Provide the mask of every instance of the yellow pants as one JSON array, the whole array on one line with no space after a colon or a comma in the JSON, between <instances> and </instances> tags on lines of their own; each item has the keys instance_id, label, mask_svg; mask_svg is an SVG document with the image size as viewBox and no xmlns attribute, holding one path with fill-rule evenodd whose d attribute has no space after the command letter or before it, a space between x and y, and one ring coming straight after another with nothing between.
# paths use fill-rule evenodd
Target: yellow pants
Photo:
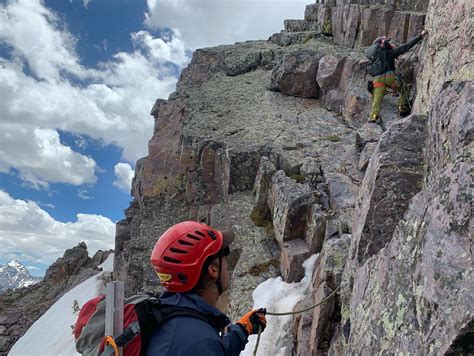
<instances>
[{"instance_id":1,"label":"yellow pants","mask_svg":"<svg viewBox=\"0 0 474 356\"><path fill-rule=\"evenodd\" d=\"M393 72L388 72L375 78L373 82L374 84L374 88L372 94L373 98L372 107L370 118L373 119L378 118L382 105L383 100L387 87L391 88L395 91L400 94L398 105L399 111L404 111L409 110L408 98L409 96L408 90L400 81Z\"/></svg>"}]
</instances>

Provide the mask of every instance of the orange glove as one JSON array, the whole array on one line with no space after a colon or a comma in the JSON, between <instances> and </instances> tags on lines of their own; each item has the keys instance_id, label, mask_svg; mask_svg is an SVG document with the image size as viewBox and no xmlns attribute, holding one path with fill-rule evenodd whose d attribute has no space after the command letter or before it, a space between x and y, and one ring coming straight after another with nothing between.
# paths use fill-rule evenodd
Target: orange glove
<instances>
[{"instance_id":1,"label":"orange glove","mask_svg":"<svg viewBox=\"0 0 474 356\"><path fill-rule=\"evenodd\" d=\"M267 321L265 316L266 312L266 308L259 308L261 309L251 311L245 314L242 318L237 321L238 324L242 325L249 335L258 334L260 326L261 332L265 329Z\"/></svg>"}]
</instances>

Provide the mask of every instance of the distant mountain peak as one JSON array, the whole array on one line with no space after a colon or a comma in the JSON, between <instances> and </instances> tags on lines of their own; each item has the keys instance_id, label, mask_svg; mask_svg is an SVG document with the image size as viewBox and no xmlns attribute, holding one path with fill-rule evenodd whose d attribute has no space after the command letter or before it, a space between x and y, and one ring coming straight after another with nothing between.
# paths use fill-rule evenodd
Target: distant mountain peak
<instances>
[{"instance_id":1,"label":"distant mountain peak","mask_svg":"<svg viewBox=\"0 0 474 356\"><path fill-rule=\"evenodd\" d=\"M26 267L17 260L12 260L4 265L0 265L0 293L8 289L15 289L28 286L37 283L43 279L40 277L36 277L31 275Z\"/></svg>"}]
</instances>

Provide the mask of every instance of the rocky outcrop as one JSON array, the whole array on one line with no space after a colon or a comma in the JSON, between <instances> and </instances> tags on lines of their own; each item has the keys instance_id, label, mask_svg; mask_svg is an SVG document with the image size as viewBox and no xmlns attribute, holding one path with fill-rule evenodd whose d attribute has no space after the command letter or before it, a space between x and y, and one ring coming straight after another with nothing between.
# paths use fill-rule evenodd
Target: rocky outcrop
<instances>
[{"instance_id":1,"label":"rocky outcrop","mask_svg":"<svg viewBox=\"0 0 474 356\"><path fill-rule=\"evenodd\" d=\"M65 293L88 278L100 272L98 265L103 263L111 251L98 251L92 258L88 256L87 247L83 241L75 247L66 251L65 254L49 267L43 280L40 282L31 286L0 294L0 355L6 355L8 351L13 345L28 329L39 317L43 314Z\"/></svg>"},{"instance_id":2,"label":"rocky outcrop","mask_svg":"<svg viewBox=\"0 0 474 356\"><path fill-rule=\"evenodd\" d=\"M472 7L472 3L459 0L448 2L440 0L431 0L428 9L428 16L426 22L426 27L429 31L429 35L425 42L422 60L422 65L417 86L417 96L414 105L414 109L420 112L428 112L433 98L439 91L445 82L452 80L473 80L474 67L472 54L473 46Z\"/></svg>"},{"instance_id":3,"label":"rocky outcrop","mask_svg":"<svg viewBox=\"0 0 474 356\"><path fill-rule=\"evenodd\" d=\"M474 305L474 287L472 241L468 236L472 228L472 173L473 166L466 149L472 146L472 111L473 105L472 82L447 83L434 100L428 123L428 142L425 160L430 167L425 176L425 187L412 201L404 217L398 225L388 245L364 264L356 273L350 304L350 335L346 340L349 352L362 353L377 350L389 353L433 353L458 352L462 354L472 349L472 344L467 341L471 337ZM450 142L448 151L440 148L447 143Z\"/></svg>"}]
</instances>

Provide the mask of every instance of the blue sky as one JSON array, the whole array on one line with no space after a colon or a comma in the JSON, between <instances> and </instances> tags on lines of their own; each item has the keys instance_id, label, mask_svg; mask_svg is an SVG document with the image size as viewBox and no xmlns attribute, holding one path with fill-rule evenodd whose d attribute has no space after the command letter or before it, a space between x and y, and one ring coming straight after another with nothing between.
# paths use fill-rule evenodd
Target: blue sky
<instances>
[{"instance_id":1,"label":"blue sky","mask_svg":"<svg viewBox=\"0 0 474 356\"><path fill-rule=\"evenodd\" d=\"M90 252L114 247L115 222L123 218L123 211L131 203L130 186L136 160L147 155L147 143L152 134L153 120L149 113L156 98L167 98L174 90L179 73L189 62L194 48L254 39L265 39L281 29L284 18L302 18L307 0L261 0L257 1L215 0L0 0L0 265L17 258L34 274L43 275L47 267L68 249L85 240Z\"/></svg>"}]
</instances>

